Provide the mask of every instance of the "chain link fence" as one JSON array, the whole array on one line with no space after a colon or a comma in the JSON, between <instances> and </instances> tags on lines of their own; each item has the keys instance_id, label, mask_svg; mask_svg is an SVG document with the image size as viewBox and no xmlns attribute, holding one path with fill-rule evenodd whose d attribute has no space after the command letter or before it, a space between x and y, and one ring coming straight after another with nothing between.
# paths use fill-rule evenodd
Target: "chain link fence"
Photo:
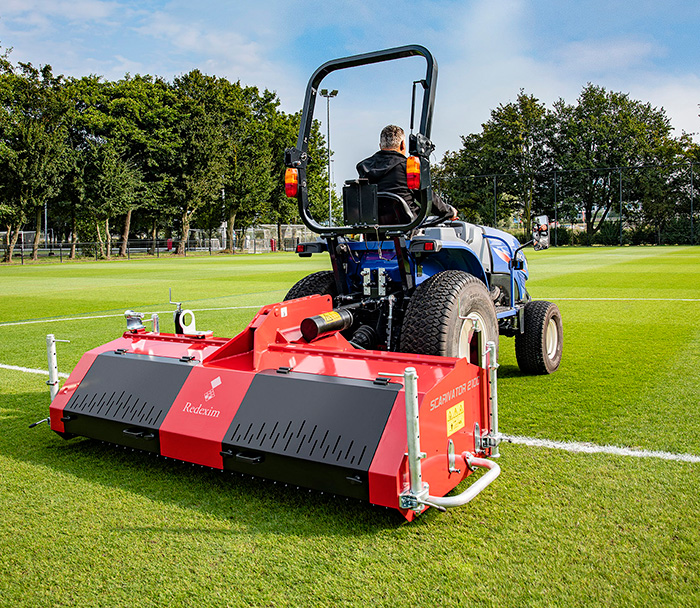
<instances>
[{"instance_id":1,"label":"chain link fence","mask_svg":"<svg viewBox=\"0 0 700 608\"><path fill-rule=\"evenodd\" d=\"M548 214L554 226L551 241L553 245L588 245L699 244L698 228L700 216L695 163L550 171L536 173L471 175L462 177L436 177L435 186L451 204L465 210L471 221L492 225L523 235L527 221L526 208L530 208L530 218L542 214Z\"/></svg>"},{"instance_id":2,"label":"chain link fence","mask_svg":"<svg viewBox=\"0 0 700 608\"><path fill-rule=\"evenodd\" d=\"M295 251L298 242L315 240L318 236L303 225L286 225L266 224L242 230L234 231L234 253L254 254L281 251ZM42 238L37 256L42 259L61 262L73 259L105 259L107 255L107 244L96 242L70 242L49 238L48 241ZM181 240L172 238L146 239L129 239L122 251L122 240L113 236L109 249L109 258L145 258L172 255L178 250ZM210 255L221 254L226 250L225 234L216 233L210 238L203 231L191 230L189 239L184 243L184 255ZM13 252L13 261L23 262L32 258L34 231L22 232ZM6 243L6 234L0 233L3 243L0 247L0 259L5 259L9 247Z\"/></svg>"}]
</instances>

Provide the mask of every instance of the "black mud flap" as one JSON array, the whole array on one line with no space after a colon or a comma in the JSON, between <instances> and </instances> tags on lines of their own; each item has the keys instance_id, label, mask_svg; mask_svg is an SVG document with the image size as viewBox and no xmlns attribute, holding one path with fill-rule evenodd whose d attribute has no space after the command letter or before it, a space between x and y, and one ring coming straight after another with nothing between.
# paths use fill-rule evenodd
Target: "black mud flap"
<instances>
[{"instance_id":1,"label":"black mud flap","mask_svg":"<svg viewBox=\"0 0 700 608\"><path fill-rule=\"evenodd\" d=\"M159 443L158 430L192 368L192 364L175 359L125 353L103 353L98 355L63 411L65 434L83 436L151 452L159 453Z\"/></svg>"},{"instance_id":2,"label":"black mud flap","mask_svg":"<svg viewBox=\"0 0 700 608\"><path fill-rule=\"evenodd\" d=\"M369 500L368 471L401 385L392 383L381 385L368 381L290 372L282 374L272 371L264 371L255 376L222 442L225 469L365 500Z\"/></svg>"}]
</instances>

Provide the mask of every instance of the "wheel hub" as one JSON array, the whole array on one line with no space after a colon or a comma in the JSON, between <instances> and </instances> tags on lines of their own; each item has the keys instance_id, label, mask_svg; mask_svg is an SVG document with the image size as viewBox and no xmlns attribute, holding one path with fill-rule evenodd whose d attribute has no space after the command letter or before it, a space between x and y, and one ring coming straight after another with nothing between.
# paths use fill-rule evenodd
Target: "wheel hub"
<instances>
[{"instance_id":1,"label":"wheel hub","mask_svg":"<svg viewBox=\"0 0 700 608\"><path fill-rule=\"evenodd\" d=\"M471 312L462 320L462 324L459 335L459 340L458 357L461 358L466 357L469 362L470 360L470 341L476 326L482 331L486 333L487 324L481 315L476 312ZM485 333L484 335L485 339L484 344L490 339Z\"/></svg>"},{"instance_id":2,"label":"wheel hub","mask_svg":"<svg viewBox=\"0 0 700 608\"><path fill-rule=\"evenodd\" d=\"M550 319L548 323L545 338L545 346L548 358L550 359L554 358L557 352L558 348L558 334L557 327L556 323L554 319Z\"/></svg>"}]
</instances>

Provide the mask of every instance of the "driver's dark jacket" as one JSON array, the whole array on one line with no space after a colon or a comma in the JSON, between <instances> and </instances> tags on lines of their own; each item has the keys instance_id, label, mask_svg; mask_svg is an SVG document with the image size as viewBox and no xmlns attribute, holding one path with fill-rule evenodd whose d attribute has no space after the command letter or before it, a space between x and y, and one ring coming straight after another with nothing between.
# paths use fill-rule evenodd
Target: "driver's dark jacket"
<instances>
[{"instance_id":1,"label":"driver's dark jacket","mask_svg":"<svg viewBox=\"0 0 700 608\"><path fill-rule=\"evenodd\" d=\"M356 168L360 178L367 178L371 184L377 184L379 192L388 192L396 194L404 198L413 212L417 214L420 208L407 184L406 171L406 158L401 152L390 150L380 150L370 157L357 164ZM452 207L444 203L437 193L433 192L432 208L435 215L451 216L454 211Z\"/></svg>"}]
</instances>

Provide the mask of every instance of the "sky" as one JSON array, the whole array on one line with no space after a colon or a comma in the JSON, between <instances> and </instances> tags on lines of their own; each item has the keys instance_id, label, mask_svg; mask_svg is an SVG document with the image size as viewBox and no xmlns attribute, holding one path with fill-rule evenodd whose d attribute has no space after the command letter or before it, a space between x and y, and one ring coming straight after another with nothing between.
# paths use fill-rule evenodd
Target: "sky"
<instances>
[{"instance_id":1,"label":"sky","mask_svg":"<svg viewBox=\"0 0 700 608\"><path fill-rule=\"evenodd\" d=\"M439 70L432 138L436 146L434 161L439 161L446 151L459 149L462 135L478 131L498 105L514 101L521 89L549 106L560 97L573 104L584 86L589 82L665 109L676 132L700 133L700 44L696 41L700 25L700 3L692 1L546 0L344 0L261 0L257 2L201 0L2 0L0 7L0 47L12 49L10 60L52 65L54 73L78 77L94 73L115 81L127 73L159 75L169 80L196 68L206 73L277 92L283 111L301 110L306 83L314 70L327 60L406 44L422 44L434 54ZM321 85L340 92L330 103L331 145L334 151L333 180L338 184L355 177L354 164L377 150L379 130L390 122L408 128L412 81L423 77L426 63L419 57L333 73ZM316 113L326 133L326 101L320 99Z\"/></svg>"}]
</instances>

